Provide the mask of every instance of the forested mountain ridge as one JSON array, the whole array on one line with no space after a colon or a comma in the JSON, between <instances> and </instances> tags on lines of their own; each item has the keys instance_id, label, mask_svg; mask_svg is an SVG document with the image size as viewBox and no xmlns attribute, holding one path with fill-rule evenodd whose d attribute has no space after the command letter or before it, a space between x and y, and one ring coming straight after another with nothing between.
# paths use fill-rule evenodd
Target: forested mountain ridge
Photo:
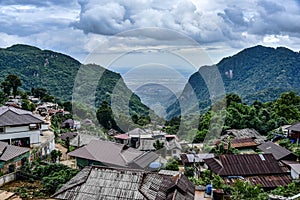
<instances>
[{"instance_id":1,"label":"forested mountain ridge","mask_svg":"<svg viewBox=\"0 0 300 200\"><path fill-rule=\"evenodd\" d=\"M36 47L21 44L17 44L7 48L0 48L0 68L1 72L0 77L0 83L8 74L15 74L22 80L22 89L29 91L33 88L44 88L56 97L63 101L71 101L72 98L74 82L79 69L86 66L81 64L80 62L69 56L48 50L42 50ZM120 86L126 94L131 92L124 83L120 74L111 71L97 65L97 70L103 71L96 90L96 103L97 108L103 101L110 102L111 100L111 95L117 83ZM148 113L149 109L148 107L141 103L140 98L133 93L129 104L131 109L138 114L143 114Z\"/></svg>"},{"instance_id":2,"label":"forested mountain ridge","mask_svg":"<svg viewBox=\"0 0 300 200\"><path fill-rule=\"evenodd\" d=\"M219 71L226 93L235 93L242 97L243 102L250 104L257 100L264 102L273 100L279 97L282 92L293 91L299 93L300 89L300 53L283 47L272 48L259 45L245 49L233 56L222 59L216 66ZM188 83L195 93L200 103L200 109L203 110L207 109L211 105L209 91L201 74L205 71L209 71L210 66L203 66L205 67L200 67L199 72L194 73L189 79ZM180 109L178 102L168 107L167 112L169 118L180 115ZM187 86L182 93L182 98L186 97L190 92Z\"/></svg>"}]
</instances>

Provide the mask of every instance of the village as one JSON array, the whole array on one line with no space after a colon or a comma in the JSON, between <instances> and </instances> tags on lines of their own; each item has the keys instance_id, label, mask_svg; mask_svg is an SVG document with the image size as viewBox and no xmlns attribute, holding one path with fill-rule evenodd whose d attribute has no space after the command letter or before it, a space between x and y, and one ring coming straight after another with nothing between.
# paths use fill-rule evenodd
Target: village
<instances>
[{"instance_id":1,"label":"village","mask_svg":"<svg viewBox=\"0 0 300 200\"><path fill-rule=\"evenodd\" d=\"M29 95L28 99L37 106L33 112L21 109L20 103L23 99L19 96L10 96L8 101L0 108L0 126L1 130L0 139L0 165L1 171L0 184L1 188L0 199L19 199L26 198L65 199L191 199L199 200L204 199L229 199L240 198L242 194L229 194L230 187L234 188L238 184L248 184L253 186L249 193L271 191L279 187L286 187L292 184L298 184L300 172L299 156L294 153L278 143L279 139L285 139L298 145L300 136L300 123L283 126L274 131L274 136L271 140L254 129L229 129L217 139L208 151L205 143L195 143L182 140L175 135L164 132L161 126L150 125L142 127L137 127L124 133L112 129L107 131L105 139L102 134L94 134L95 124L90 118L79 121L68 117L73 116L55 103L45 102L41 103L40 99ZM36 165L48 165L59 164L78 171L63 184L54 188L51 194L29 195L30 191L12 190L10 185L20 180L25 181L34 179L35 175L29 175L31 169L23 170L32 163ZM50 120L55 117L59 117L63 120L58 124L59 130L53 128ZM287 199L279 195L268 194L268 199ZM289 196L288 199L299 199L300 194Z\"/></svg>"}]
</instances>

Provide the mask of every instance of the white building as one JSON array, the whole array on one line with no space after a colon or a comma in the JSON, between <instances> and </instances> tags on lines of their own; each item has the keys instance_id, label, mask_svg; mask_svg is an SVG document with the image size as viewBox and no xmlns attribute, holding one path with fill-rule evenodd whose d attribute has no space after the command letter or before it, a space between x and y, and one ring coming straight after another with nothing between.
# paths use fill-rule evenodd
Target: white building
<instances>
[{"instance_id":1,"label":"white building","mask_svg":"<svg viewBox=\"0 0 300 200\"><path fill-rule=\"evenodd\" d=\"M299 179L300 177L300 164L290 164L291 170L291 175L293 179Z\"/></svg>"},{"instance_id":2,"label":"white building","mask_svg":"<svg viewBox=\"0 0 300 200\"><path fill-rule=\"evenodd\" d=\"M40 142L41 126L44 121L31 113L31 112L7 106L2 106L0 109L0 141L7 142L13 145L27 147L35 147L40 145L41 141Z\"/></svg>"}]
</instances>

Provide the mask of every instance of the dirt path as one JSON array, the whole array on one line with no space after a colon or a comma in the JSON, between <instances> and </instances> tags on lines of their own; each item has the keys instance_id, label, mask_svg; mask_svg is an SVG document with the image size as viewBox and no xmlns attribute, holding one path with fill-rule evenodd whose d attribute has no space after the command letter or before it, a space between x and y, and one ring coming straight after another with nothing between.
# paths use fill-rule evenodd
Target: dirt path
<instances>
[{"instance_id":1,"label":"dirt path","mask_svg":"<svg viewBox=\"0 0 300 200\"><path fill-rule=\"evenodd\" d=\"M67 160L67 153L66 155L67 151L67 148L66 148L60 144L57 144L56 142L55 147L56 149L61 151L62 153L61 161Z\"/></svg>"}]
</instances>

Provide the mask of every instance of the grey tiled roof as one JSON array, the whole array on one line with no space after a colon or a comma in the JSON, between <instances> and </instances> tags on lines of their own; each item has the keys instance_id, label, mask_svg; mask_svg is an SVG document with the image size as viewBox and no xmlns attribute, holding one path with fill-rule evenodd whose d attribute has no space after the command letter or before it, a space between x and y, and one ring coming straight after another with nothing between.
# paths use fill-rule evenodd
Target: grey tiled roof
<instances>
[{"instance_id":1,"label":"grey tiled roof","mask_svg":"<svg viewBox=\"0 0 300 200\"><path fill-rule=\"evenodd\" d=\"M29 152L30 149L28 148L21 147L10 145L6 144L8 143L2 142L0 140L0 149L2 150L0 156L0 160L4 161L8 161L27 152Z\"/></svg>"},{"instance_id":2,"label":"grey tiled roof","mask_svg":"<svg viewBox=\"0 0 300 200\"><path fill-rule=\"evenodd\" d=\"M108 141L96 140L92 140L89 144L85 146L75 150L69 153L70 156L77 157L89 160L98 161L110 166L126 167L131 167L143 169L158 158L158 155L152 152L143 152L125 145Z\"/></svg>"},{"instance_id":3,"label":"grey tiled roof","mask_svg":"<svg viewBox=\"0 0 300 200\"><path fill-rule=\"evenodd\" d=\"M32 114L31 112L23 110L8 106L3 106L1 107L0 108L0 126L4 126L21 125L34 124L43 122L44 121L40 119Z\"/></svg>"},{"instance_id":4,"label":"grey tiled roof","mask_svg":"<svg viewBox=\"0 0 300 200\"><path fill-rule=\"evenodd\" d=\"M272 153L276 160L280 160L283 159L288 156L293 157L295 161L297 158L297 156L287 149L276 144L270 141L264 143L257 147L265 153Z\"/></svg>"}]
</instances>

